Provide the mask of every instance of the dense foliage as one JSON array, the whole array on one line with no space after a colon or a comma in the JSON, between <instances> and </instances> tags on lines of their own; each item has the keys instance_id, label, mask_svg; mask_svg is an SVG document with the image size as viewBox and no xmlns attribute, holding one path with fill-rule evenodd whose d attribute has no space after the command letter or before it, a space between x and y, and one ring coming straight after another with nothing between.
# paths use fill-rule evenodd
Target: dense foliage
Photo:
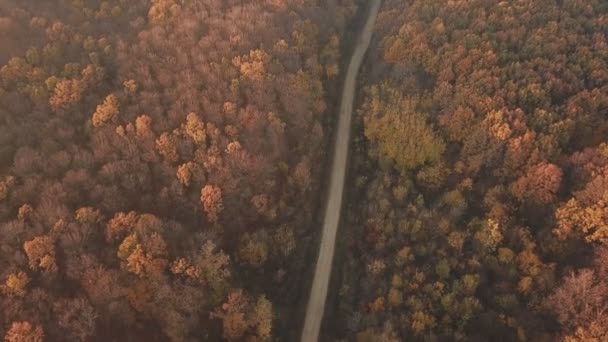
<instances>
[{"instance_id":1,"label":"dense foliage","mask_svg":"<svg viewBox=\"0 0 608 342\"><path fill-rule=\"evenodd\" d=\"M155 341L271 340L277 326L288 326L295 302L294 284L301 282L302 256L307 244L323 158L329 101L338 83L342 31L357 9L354 0L315 1L148 0L5 0L0 5L0 334L8 341Z\"/></svg>"},{"instance_id":2,"label":"dense foliage","mask_svg":"<svg viewBox=\"0 0 608 342\"><path fill-rule=\"evenodd\" d=\"M48 0L0 0L0 336L6 341L264 341L289 339L297 325L299 296L316 229L311 229L320 187L333 111L332 97L338 93L345 28L358 9L357 0ZM608 2L601 0L385 0L376 24L376 42L363 71L346 218L340 239L345 247L336 288L337 304L326 326L336 339L363 341L608 341Z\"/></svg>"},{"instance_id":3,"label":"dense foliage","mask_svg":"<svg viewBox=\"0 0 608 342\"><path fill-rule=\"evenodd\" d=\"M568 341L608 341L608 283L606 276L608 249L608 68L608 2L599 0L470 0L385 0L376 28L378 43L367 71L359 113L361 138L357 141L351 195L344 232L350 236L339 289L340 300L334 319L341 324L337 335L362 341L489 341L493 340Z\"/></svg>"}]
</instances>

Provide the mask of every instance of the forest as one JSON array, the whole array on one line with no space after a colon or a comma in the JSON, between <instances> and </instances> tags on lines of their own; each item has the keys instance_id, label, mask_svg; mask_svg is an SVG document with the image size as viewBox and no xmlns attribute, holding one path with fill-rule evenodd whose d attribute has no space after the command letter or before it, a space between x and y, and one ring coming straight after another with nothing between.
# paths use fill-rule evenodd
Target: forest
<instances>
[{"instance_id":1,"label":"forest","mask_svg":"<svg viewBox=\"0 0 608 342\"><path fill-rule=\"evenodd\" d=\"M293 290L300 282L313 228L312 221L328 137L334 96L339 83L343 35L359 7L354 0L247 1L227 0L0 0L0 337L8 342L57 341L271 341L291 327L297 294Z\"/></svg>"},{"instance_id":2,"label":"forest","mask_svg":"<svg viewBox=\"0 0 608 342\"><path fill-rule=\"evenodd\" d=\"M316 252L337 108L354 35L369 2L361 0L0 0L0 338L7 342L77 341L290 341L296 338ZM323 326L323 341L389 342L412 341L523 341L608 342L608 1L595 0L384 0L376 21L372 43L358 79L350 157L334 273Z\"/></svg>"},{"instance_id":3,"label":"forest","mask_svg":"<svg viewBox=\"0 0 608 342\"><path fill-rule=\"evenodd\" d=\"M600 0L527 0L505 1L483 0L386 0L376 22L376 40L361 81L348 201L342 231L344 255L336 291L338 298L332 317L336 339L358 341L608 341L608 101L608 2Z\"/></svg>"}]
</instances>

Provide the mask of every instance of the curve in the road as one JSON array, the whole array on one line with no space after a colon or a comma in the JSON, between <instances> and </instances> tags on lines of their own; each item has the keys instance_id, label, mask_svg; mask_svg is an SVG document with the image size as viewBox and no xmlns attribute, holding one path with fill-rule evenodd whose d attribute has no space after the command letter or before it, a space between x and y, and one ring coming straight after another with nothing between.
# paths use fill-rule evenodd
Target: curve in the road
<instances>
[{"instance_id":1,"label":"curve in the road","mask_svg":"<svg viewBox=\"0 0 608 342\"><path fill-rule=\"evenodd\" d=\"M370 43L376 17L380 8L381 0L371 0L371 6L368 17L348 67L342 95L332 167L329 186L329 194L326 207L319 253L317 260L314 277L306 312L304 327L301 337L301 342L314 342L318 341L321 324L323 317L334 253L336 235L340 217L349 146L353 106L356 84L356 79L364 57Z\"/></svg>"}]
</instances>

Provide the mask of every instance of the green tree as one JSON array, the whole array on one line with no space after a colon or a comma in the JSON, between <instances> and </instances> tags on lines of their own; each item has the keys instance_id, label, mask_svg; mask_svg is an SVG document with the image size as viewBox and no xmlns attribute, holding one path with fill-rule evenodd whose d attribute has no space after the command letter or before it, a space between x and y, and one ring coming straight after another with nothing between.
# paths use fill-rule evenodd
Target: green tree
<instances>
[{"instance_id":1,"label":"green tree","mask_svg":"<svg viewBox=\"0 0 608 342\"><path fill-rule=\"evenodd\" d=\"M424 165L437 163L445 149L445 145L442 140L428 123L426 115L417 109L417 99L407 97L398 90L385 84L380 86L372 86L365 104L362 110L364 119L365 135L377 150L381 159L387 159L394 162L399 170L403 172L414 169Z\"/></svg>"}]
</instances>

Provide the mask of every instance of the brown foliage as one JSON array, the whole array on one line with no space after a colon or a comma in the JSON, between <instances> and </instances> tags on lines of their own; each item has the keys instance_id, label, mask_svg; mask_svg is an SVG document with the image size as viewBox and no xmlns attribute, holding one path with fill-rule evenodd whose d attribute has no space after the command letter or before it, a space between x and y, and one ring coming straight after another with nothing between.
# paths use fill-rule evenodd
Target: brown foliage
<instances>
[{"instance_id":1,"label":"brown foliage","mask_svg":"<svg viewBox=\"0 0 608 342\"><path fill-rule=\"evenodd\" d=\"M94 127L100 127L116 118L119 113L119 105L118 98L114 95L109 95L104 99L103 103L98 105L97 108L92 117L92 122Z\"/></svg>"},{"instance_id":2,"label":"brown foliage","mask_svg":"<svg viewBox=\"0 0 608 342\"><path fill-rule=\"evenodd\" d=\"M556 210L555 215L557 222L557 227L553 231L559 238L564 239L573 235L581 234L587 241L594 242L599 242L605 245L608 244L608 193L600 200L588 207L581 206L575 197Z\"/></svg>"},{"instance_id":3,"label":"brown foliage","mask_svg":"<svg viewBox=\"0 0 608 342\"><path fill-rule=\"evenodd\" d=\"M255 328L255 335L249 337L249 339L256 340L268 340L271 336L273 315L271 303L263 296L260 297L255 301L244 293L243 290L237 290L230 293L225 303L213 313L213 317L223 320L223 337L229 340L238 340L244 337L247 331L251 328Z\"/></svg>"},{"instance_id":4,"label":"brown foliage","mask_svg":"<svg viewBox=\"0 0 608 342\"><path fill-rule=\"evenodd\" d=\"M528 200L534 204L543 205L551 203L555 201L557 193L560 187L563 173L559 167L553 164L541 163L531 168L525 175L521 177L512 185L511 190L514 196L520 200Z\"/></svg>"},{"instance_id":5,"label":"brown foliage","mask_svg":"<svg viewBox=\"0 0 608 342\"><path fill-rule=\"evenodd\" d=\"M49 98L49 103L51 107L54 111L62 110L66 110L79 103L81 99L84 90L81 81L75 80L61 80L56 83L53 95Z\"/></svg>"},{"instance_id":6,"label":"brown foliage","mask_svg":"<svg viewBox=\"0 0 608 342\"><path fill-rule=\"evenodd\" d=\"M220 188L214 185L205 185L201 191L201 201L203 205L203 208L207 215L208 220L213 223L217 223L219 216L223 209L223 203L222 192Z\"/></svg>"},{"instance_id":7,"label":"brown foliage","mask_svg":"<svg viewBox=\"0 0 608 342\"><path fill-rule=\"evenodd\" d=\"M20 271L20 272L9 274L4 284L0 286L1 292L5 295L19 297L24 297L26 294L26 289L30 281L30 280L26 273Z\"/></svg>"},{"instance_id":8,"label":"brown foliage","mask_svg":"<svg viewBox=\"0 0 608 342\"><path fill-rule=\"evenodd\" d=\"M95 334L96 330L96 322L98 315L90 304L84 298L78 298L76 299L62 299L55 303L53 307L59 326L63 328L69 337L72 339L83 341Z\"/></svg>"},{"instance_id":9,"label":"brown foliage","mask_svg":"<svg viewBox=\"0 0 608 342\"><path fill-rule=\"evenodd\" d=\"M358 120L367 139L354 138L353 183L345 217L348 269L360 276L341 280L340 296L353 305L334 316L346 327L337 338L352 339L359 331L361 339L381 340L377 332L381 324L396 327L396 340L475 340L602 341L606 339L605 290L603 267L595 266L592 277L585 270L566 278L561 286L555 280L556 274L573 266L589 265L588 250L606 244L608 233L606 202L608 154L605 142L606 116L608 100L605 55L608 47L604 35L606 8L600 1L487 1L416 0L410 1L384 1L375 28L378 50L371 50L367 87L360 92L363 97ZM556 333L540 303L551 292L551 304L562 330ZM585 26L585 30L572 30L573 25Z\"/></svg>"},{"instance_id":10,"label":"brown foliage","mask_svg":"<svg viewBox=\"0 0 608 342\"><path fill-rule=\"evenodd\" d=\"M24 243L23 247L29 260L29 266L34 270L41 269L48 272L57 272L57 267L55 257L55 245L53 240L47 236L38 236L31 240Z\"/></svg>"},{"instance_id":11,"label":"brown foliage","mask_svg":"<svg viewBox=\"0 0 608 342\"><path fill-rule=\"evenodd\" d=\"M169 133L164 132L156 141L156 148L159 154L165 158L169 162L173 163L177 162L179 157L177 147L177 142L175 136Z\"/></svg>"},{"instance_id":12,"label":"brown foliage","mask_svg":"<svg viewBox=\"0 0 608 342\"><path fill-rule=\"evenodd\" d=\"M44 326L46 339L67 341L167 339L176 340L220 340L222 333L207 317L234 288L253 288L244 308L245 338L256 341L273 339L272 303L262 295L267 289L263 274L283 274L298 280L300 267L285 267L286 259L308 243L295 243L297 234L310 225L314 196L297 196L313 189L325 145L326 99L334 95L339 72L341 33L357 8L353 0L327 2L293 1L258 2L109 0L104 2L49 0L4 1L0 7L0 187L0 309L0 331L5 332L13 323L28 319L12 335L37 336ZM235 272L248 272L229 261L235 260L260 269L246 281ZM294 296L281 288L272 288L269 298ZM247 231L250 242L238 243ZM296 207L308 214L294 213Z\"/></svg>"},{"instance_id":13,"label":"brown foliage","mask_svg":"<svg viewBox=\"0 0 608 342\"><path fill-rule=\"evenodd\" d=\"M603 328L603 336L608 335L608 311L608 285L604 279L597 276L593 270L588 269L584 269L566 276L563 280L563 282L547 300L547 304L556 315L565 332L573 332L578 329L600 324Z\"/></svg>"},{"instance_id":14,"label":"brown foliage","mask_svg":"<svg viewBox=\"0 0 608 342\"><path fill-rule=\"evenodd\" d=\"M37 325L33 325L28 322L13 322L5 336L5 342L44 342L44 333L42 327Z\"/></svg>"}]
</instances>

